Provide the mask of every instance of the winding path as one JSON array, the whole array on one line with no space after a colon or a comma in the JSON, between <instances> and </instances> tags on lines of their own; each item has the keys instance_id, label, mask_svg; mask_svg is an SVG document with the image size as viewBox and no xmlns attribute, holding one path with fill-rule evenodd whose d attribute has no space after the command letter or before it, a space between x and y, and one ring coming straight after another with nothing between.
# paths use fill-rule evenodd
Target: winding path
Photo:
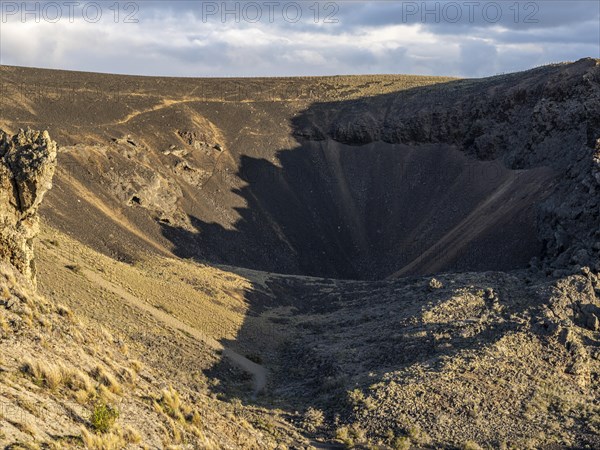
<instances>
[{"instance_id":1,"label":"winding path","mask_svg":"<svg viewBox=\"0 0 600 450\"><path fill-rule=\"evenodd\" d=\"M213 338L206 335L197 329L183 322L169 314L151 305L128 292L122 287L105 279L97 273L85 267L81 267L81 274L91 282L112 293L120 297L131 305L152 315L153 317L169 327L182 331L203 342L210 347L216 350L221 351L223 356L240 369L252 375L253 379L254 398L265 389L267 382L267 369L243 356L229 348L225 348L222 344ZM69 264L70 262L58 254L65 264Z\"/></svg>"}]
</instances>

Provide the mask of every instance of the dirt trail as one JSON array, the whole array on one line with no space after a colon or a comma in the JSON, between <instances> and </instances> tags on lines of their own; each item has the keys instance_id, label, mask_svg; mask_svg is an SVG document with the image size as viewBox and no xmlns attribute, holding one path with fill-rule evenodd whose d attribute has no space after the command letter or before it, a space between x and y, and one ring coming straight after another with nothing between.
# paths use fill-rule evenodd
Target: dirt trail
<instances>
[{"instance_id":1,"label":"dirt trail","mask_svg":"<svg viewBox=\"0 0 600 450\"><path fill-rule=\"evenodd\" d=\"M125 124L129 122L133 119L141 115L167 108L176 105L184 103L188 103L198 101L198 99L183 99L179 100L169 99L163 99L162 102L149 108L142 110L132 112L122 119L115 122L114 124L119 125Z\"/></svg>"},{"instance_id":2,"label":"dirt trail","mask_svg":"<svg viewBox=\"0 0 600 450\"><path fill-rule=\"evenodd\" d=\"M210 347L216 350L221 351L223 356L227 358L236 366L252 375L253 379L254 395L255 397L264 390L267 382L267 369L243 356L229 348L225 348L220 342L165 312L151 305L128 292L122 287L107 280L97 273L85 267L81 267L81 273L91 282L96 284L102 288L122 298L133 306L150 314L156 319L170 327L182 331L203 342ZM70 264L71 262L62 256L57 254L58 258L65 264Z\"/></svg>"}]
</instances>

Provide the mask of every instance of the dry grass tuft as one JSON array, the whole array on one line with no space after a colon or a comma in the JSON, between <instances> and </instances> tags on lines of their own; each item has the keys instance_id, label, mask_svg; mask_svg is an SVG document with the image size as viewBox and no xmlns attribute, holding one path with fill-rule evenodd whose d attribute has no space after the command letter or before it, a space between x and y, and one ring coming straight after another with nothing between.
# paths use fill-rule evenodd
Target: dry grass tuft
<instances>
[{"instance_id":1,"label":"dry grass tuft","mask_svg":"<svg viewBox=\"0 0 600 450\"><path fill-rule=\"evenodd\" d=\"M74 315L70 308L64 305L60 304L59 304L57 305L56 306L56 311L60 316L73 320Z\"/></svg>"},{"instance_id":2,"label":"dry grass tuft","mask_svg":"<svg viewBox=\"0 0 600 450\"><path fill-rule=\"evenodd\" d=\"M52 390L56 390L63 386L77 393L75 398L81 398L83 394L77 394L79 391L83 392L88 396L95 394L95 389L91 380L88 375L79 369L67 367L63 364L53 364L39 359L33 360L27 357L21 369L21 371L33 378L34 383L39 386L44 386Z\"/></svg>"},{"instance_id":3,"label":"dry grass tuft","mask_svg":"<svg viewBox=\"0 0 600 450\"><path fill-rule=\"evenodd\" d=\"M29 435L33 437L36 435L36 430L35 428L31 423L27 422L11 422L12 425L20 431Z\"/></svg>"},{"instance_id":4,"label":"dry grass tuft","mask_svg":"<svg viewBox=\"0 0 600 450\"><path fill-rule=\"evenodd\" d=\"M0 329L5 333L9 333L11 330L11 328L3 312L1 310L0 312Z\"/></svg>"},{"instance_id":5,"label":"dry grass tuft","mask_svg":"<svg viewBox=\"0 0 600 450\"><path fill-rule=\"evenodd\" d=\"M128 425L124 427L123 433L123 437L124 439L127 443L138 444L141 442L142 438L140 433L131 426L129 425Z\"/></svg>"},{"instance_id":6,"label":"dry grass tuft","mask_svg":"<svg viewBox=\"0 0 600 450\"><path fill-rule=\"evenodd\" d=\"M60 366L49 363L39 360L32 360L27 357L21 369L24 373L32 377L35 384L39 386L44 386L53 390L58 389L63 381L63 374Z\"/></svg>"},{"instance_id":7,"label":"dry grass tuft","mask_svg":"<svg viewBox=\"0 0 600 450\"><path fill-rule=\"evenodd\" d=\"M325 417L323 412L321 410L311 407L309 407L304 414L302 425L308 432L313 433L323 426Z\"/></svg>"},{"instance_id":8,"label":"dry grass tuft","mask_svg":"<svg viewBox=\"0 0 600 450\"><path fill-rule=\"evenodd\" d=\"M1 300L5 301L10 299L11 298L11 294L10 291L6 285L5 286L4 284L0 290L0 300Z\"/></svg>"},{"instance_id":9,"label":"dry grass tuft","mask_svg":"<svg viewBox=\"0 0 600 450\"><path fill-rule=\"evenodd\" d=\"M171 386L167 389L164 389L161 394L161 397L158 401L159 410L163 412L171 418L176 420L180 422L184 422L185 414L182 401L178 392Z\"/></svg>"},{"instance_id":10,"label":"dry grass tuft","mask_svg":"<svg viewBox=\"0 0 600 450\"><path fill-rule=\"evenodd\" d=\"M89 450L122 450L127 444L120 430L118 430L108 433L100 435L92 433L82 427L81 432L81 437L86 449Z\"/></svg>"},{"instance_id":11,"label":"dry grass tuft","mask_svg":"<svg viewBox=\"0 0 600 450\"><path fill-rule=\"evenodd\" d=\"M122 388L121 386L114 376L101 366L97 366L92 372L92 376L112 393L118 395L122 393Z\"/></svg>"},{"instance_id":12,"label":"dry grass tuft","mask_svg":"<svg viewBox=\"0 0 600 450\"><path fill-rule=\"evenodd\" d=\"M119 378L125 383L132 386L136 384L137 378L137 374L134 370L125 367L120 370L119 374Z\"/></svg>"},{"instance_id":13,"label":"dry grass tuft","mask_svg":"<svg viewBox=\"0 0 600 450\"><path fill-rule=\"evenodd\" d=\"M130 359L132 360L129 360L129 364L132 369L133 370L138 374L140 373L143 368L143 363L138 360L134 359Z\"/></svg>"}]
</instances>

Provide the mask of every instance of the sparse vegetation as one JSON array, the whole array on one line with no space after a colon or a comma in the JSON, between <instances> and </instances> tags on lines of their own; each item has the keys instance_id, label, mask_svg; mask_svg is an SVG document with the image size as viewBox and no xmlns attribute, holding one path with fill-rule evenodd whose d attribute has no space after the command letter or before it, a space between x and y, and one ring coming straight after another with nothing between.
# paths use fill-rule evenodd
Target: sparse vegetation
<instances>
[{"instance_id":1,"label":"sparse vegetation","mask_svg":"<svg viewBox=\"0 0 600 450\"><path fill-rule=\"evenodd\" d=\"M303 421L303 425L306 430L313 433L323 426L325 419L324 413L320 410L315 408L309 407L304 414Z\"/></svg>"},{"instance_id":2,"label":"sparse vegetation","mask_svg":"<svg viewBox=\"0 0 600 450\"><path fill-rule=\"evenodd\" d=\"M97 366L92 372L93 377L98 381L112 393L115 394L119 394L122 392L122 388L120 384L117 380L114 375L107 371L103 366Z\"/></svg>"},{"instance_id":3,"label":"sparse vegetation","mask_svg":"<svg viewBox=\"0 0 600 450\"><path fill-rule=\"evenodd\" d=\"M111 406L101 402L94 404L94 408L90 418L90 422L94 430L99 433L107 433L113 426L115 422L119 416L119 413L117 409Z\"/></svg>"},{"instance_id":4,"label":"sparse vegetation","mask_svg":"<svg viewBox=\"0 0 600 450\"><path fill-rule=\"evenodd\" d=\"M402 437L397 437L393 439L392 445L394 450L410 450L411 446L411 441L409 437L404 436Z\"/></svg>"},{"instance_id":5,"label":"sparse vegetation","mask_svg":"<svg viewBox=\"0 0 600 450\"><path fill-rule=\"evenodd\" d=\"M473 441L467 441L462 445L461 449L464 450L483 450L483 448Z\"/></svg>"},{"instance_id":6,"label":"sparse vegetation","mask_svg":"<svg viewBox=\"0 0 600 450\"><path fill-rule=\"evenodd\" d=\"M444 286L443 285L440 281L435 278L431 278L429 282L429 286L430 290L435 290L440 289Z\"/></svg>"}]
</instances>

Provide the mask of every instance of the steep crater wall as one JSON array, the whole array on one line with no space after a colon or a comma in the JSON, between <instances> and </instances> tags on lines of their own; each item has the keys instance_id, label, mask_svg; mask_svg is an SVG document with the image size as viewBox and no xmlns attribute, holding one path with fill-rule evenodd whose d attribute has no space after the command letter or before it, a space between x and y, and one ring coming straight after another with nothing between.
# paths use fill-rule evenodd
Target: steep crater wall
<instances>
[{"instance_id":1,"label":"steep crater wall","mask_svg":"<svg viewBox=\"0 0 600 450\"><path fill-rule=\"evenodd\" d=\"M295 119L296 136L302 141L310 142L332 140L351 145L362 145L378 142L412 144L442 143L451 145L478 161L496 161L509 169L528 170L546 167L556 171L555 183L545 185L552 191L543 201L539 198L529 204L537 213L536 239L542 243L541 266L560 272L572 266L588 265L600 270L600 232L597 225L600 219L600 205L598 191L600 184L600 68L598 60L584 59L574 63L545 67L520 73L480 80L465 80L410 90L398 93L348 102L344 105L320 104L306 115Z\"/></svg>"},{"instance_id":2,"label":"steep crater wall","mask_svg":"<svg viewBox=\"0 0 600 450\"><path fill-rule=\"evenodd\" d=\"M597 266L600 247L598 189L600 120L599 67L596 60L586 59L573 63L543 67L525 72L477 80L440 81L384 91L394 77L333 79L272 80L268 82L319 88L332 83L325 101L208 100L191 97L197 84L211 80L143 79L119 104L86 103L85 117L106 117L104 124L82 119L73 105L33 105L37 117L60 118L60 127L78 131L68 138L71 142L92 141L63 148L63 166L43 213L51 223L111 256L130 261L141 251L156 251L208 261L275 272L331 277L372 279L448 271L514 269L532 264L550 273L581 265ZM105 82L96 74L77 74L87 81ZM368 92L358 98L343 93L358 91L368 84ZM31 81L47 72L28 72ZM160 80L160 93L150 89ZM239 83L266 83L263 79Z\"/></svg>"},{"instance_id":3,"label":"steep crater wall","mask_svg":"<svg viewBox=\"0 0 600 450\"><path fill-rule=\"evenodd\" d=\"M526 266L530 259L541 254L542 244L537 240L535 205L547 196L556 174L552 169L508 170L500 162L472 160L448 144L409 145L373 143L358 147L327 140L319 142L307 142L299 148L278 153L278 166L263 159L243 157L239 175L247 184L236 193L247 201L247 206L238 210L241 216L232 230L195 218L192 223L200 232L182 234L180 229L165 227L168 238L179 244L174 251L184 257L197 257L229 264L269 270L329 277L378 279L397 273L401 275L429 274L445 270L505 270Z\"/></svg>"}]
</instances>

